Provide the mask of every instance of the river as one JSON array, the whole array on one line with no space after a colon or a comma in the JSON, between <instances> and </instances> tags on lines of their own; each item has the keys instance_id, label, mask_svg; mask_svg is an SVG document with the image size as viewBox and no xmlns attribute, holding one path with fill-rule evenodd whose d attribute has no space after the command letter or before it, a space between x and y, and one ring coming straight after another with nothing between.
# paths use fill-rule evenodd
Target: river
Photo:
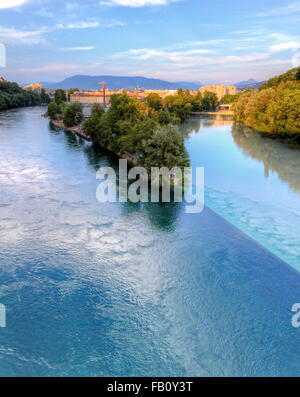
<instances>
[{"instance_id":1,"label":"river","mask_svg":"<svg viewBox=\"0 0 300 397\"><path fill-rule=\"evenodd\" d=\"M205 166L205 210L199 214L186 214L182 203L159 204L99 203L95 195L98 184L95 173L99 166L117 166L116 160L70 133L50 129L47 119L40 117L45 109L38 107L0 112L0 303L5 305L7 313L7 327L0 329L0 376L298 376L300 372L300 330L292 327L292 305L300 300L300 222L300 152L282 143L266 139L232 123L192 118L181 127L193 166Z\"/></svg>"}]
</instances>

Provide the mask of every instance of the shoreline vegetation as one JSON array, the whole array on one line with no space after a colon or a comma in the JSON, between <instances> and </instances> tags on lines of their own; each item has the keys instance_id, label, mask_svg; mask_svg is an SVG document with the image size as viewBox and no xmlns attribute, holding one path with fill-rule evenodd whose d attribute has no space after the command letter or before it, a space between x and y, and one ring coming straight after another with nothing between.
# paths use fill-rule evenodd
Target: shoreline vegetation
<instances>
[{"instance_id":1,"label":"shoreline vegetation","mask_svg":"<svg viewBox=\"0 0 300 397\"><path fill-rule=\"evenodd\" d=\"M0 111L8 110L16 108L34 106L45 104L45 105L50 103L50 97L46 93L44 89L41 90L41 93L31 92L33 91L27 91L21 88L17 83L4 81L0 81Z\"/></svg>"},{"instance_id":2,"label":"shoreline vegetation","mask_svg":"<svg viewBox=\"0 0 300 397\"><path fill-rule=\"evenodd\" d=\"M200 92L196 95L192 95L189 90L178 90L177 94L168 96L163 99L156 93L149 94L145 102L129 97L125 91L120 94L112 95L109 109L105 111L101 105L95 104L92 109L91 115L84 121L82 104L78 103L66 104L67 94L62 90L57 90L55 94L55 101L49 104L47 114L53 124L61 128L73 131L82 137L117 155L121 158L127 159L130 164L145 167L148 171L153 167L166 167L170 169L176 167L182 169L190 166L189 157L184 145L184 139L179 130L179 125L189 117L192 111L211 111L216 110L218 104L216 95L212 93L207 93L202 97Z\"/></svg>"},{"instance_id":3,"label":"shoreline vegetation","mask_svg":"<svg viewBox=\"0 0 300 397\"><path fill-rule=\"evenodd\" d=\"M300 143L300 67L289 70L289 71L283 74L270 79L260 87L258 91L252 90L247 90L237 95L233 104L233 108L235 121L251 128L263 136L283 140L290 144L294 144L298 146Z\"/></svg>"}]
</instances>

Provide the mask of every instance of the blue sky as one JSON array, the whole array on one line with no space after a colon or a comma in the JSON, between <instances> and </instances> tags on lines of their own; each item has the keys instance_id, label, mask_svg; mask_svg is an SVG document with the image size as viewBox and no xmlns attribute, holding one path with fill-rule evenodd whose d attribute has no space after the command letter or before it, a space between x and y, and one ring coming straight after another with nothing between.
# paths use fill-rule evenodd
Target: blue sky
<instances>
[{"instance_id":1,"label":"blue sky","mask_svg":"<svg viewBox=\"0 0 300 397\"><path fill-rule=\"evenodd\" d=\"M0 68L0 72L5 78L23 83L42 81L59 81L66 77L76 74L86 74L135 75L165 79L171 81L190 81L206 83L230 83L252 78L263 80L300 64L300 1L264 0L239 1L233 0L69 0L0 0L0 43L6 46L7 62L5 68Z\"/></svg>"}]
</instances>

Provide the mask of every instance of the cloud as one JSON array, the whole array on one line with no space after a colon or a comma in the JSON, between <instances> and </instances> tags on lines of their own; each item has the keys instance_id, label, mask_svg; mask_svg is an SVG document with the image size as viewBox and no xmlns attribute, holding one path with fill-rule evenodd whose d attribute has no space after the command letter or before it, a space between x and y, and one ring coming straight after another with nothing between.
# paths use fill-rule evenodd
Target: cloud
<instances>
[{"instance_id":1,"label":"cloud","mask_svg":"<svg viewBox=\"0 0 300 397\"><path fill-rule=\"evenodd\" d=\"M17 30L14 28L9 28L1 27L0 25L0 42L4 44L41 44L43 41L43 34L47 32L48 28L42 27L36 30L28 31L21 31Z\"/></svg>"},{"instance_id":2,"label":"cloud","mask_svg":"<svg viewBox=\"0 0 300 397\"><path fill-rule=\"evenodd\" d=\"M0 9L12 8L13 7L19 6L27 2L29 0L1 0L0 5Z\"/></svg>"},{"instance_id":3,"label":"cloud","mask_svg":"<svg viewBox=\"0 0 300 397\"><path fill-rule=\"evenodd\" d=\"M181 0L103 0L105 1L100 1L99 5L112 6L118 6L135 7L156 6L161 6L180 1L183 1Z\"/></svg>"},{"instance_id":4,"label":"cloud","mask_svg":"<svg viewBox=\"0 0 300 397\"><path fill-rule=\"evenodd\" d=\"M56 25L56 28L61 29L80 29L95 28L100 26L99 22L78 22L76 23L60 24Z\"/></svg>"},{"instance_id":5,"label":"cloud","mask_svg":"<svg viewBox=\"0 0 300 397\"><path fill-rule=\"evenodd\" d=\"M281 43L274 45L270 46L270 51L275 52L291 50L296 50L300 48L300 41L291 41L287 42Z\"/></svg>"},{"instance_id":6,"label":"cloud","mask_svg":"<svg viewBox=\"0 0 300 397\"><path fill-rule=\"evenodd\" d=\"M61 23L54 26L43 26L38 28L34 30L18 30L14 28L0 26L0 42L4 44L21 45L28 45L41 44L46 42L44 36L46 33L50 33L56 30L65 29L85 29L101 27L104 28L110 28L118 26L124 26L123 22L115 20L108 20L100 23L96 21L81 21L74 23ZM91 47L84 47L85 49Z\"/></svg>"},{"instance_id":7,"label":"cloud","mask_svg":"<svg viewBox=\"0 0 300 397\"><path fill-rule=\"evenodd\" d=\"M46 8L42 8L36 11L36 15L46 18L55 18L55 15L51 12L46 9Z\"/></svg>"},{"instance_id":8,"label":"cloud","mask_svg":"<svg viewBox=\"0 0 300 397\"><path fill-rule=\"evenodd\" d=\"M79 47L75 47L63 48L60 50L64 51L89 51L94 49L97 47L89 46L84 46L80 47L80 46Z\"/></svg>"},{"instance_id":9,"label":"cloud","mask_svg":"<svg viewBox=\"0 0 300 397\"><path fill-rule=\"evenodd\" d=\"M145 48L143 49L130 49L130 50L114 54L111 58L129 58L139 60L148 60L152 58L155 59L163 59L168 60L172 62L177 62L191 56L197 56L205 54L211 54L215 52L207 49L197 49L182 51L171 51L164 49L153 49Z\"/></svg>"},{"instance_id":10,"label":"cloud","mask_svg":"<svg viewBox=\"0 0 300 397\"><path fill-rule=\"evenodd\" d=\"M262 17L277 16L288 15L292 14L296 12L300 12L300 1L296 1L285 6L272 9L263 13L254 14L256 15L254 16Z\"/></svg>"}]
</instances>

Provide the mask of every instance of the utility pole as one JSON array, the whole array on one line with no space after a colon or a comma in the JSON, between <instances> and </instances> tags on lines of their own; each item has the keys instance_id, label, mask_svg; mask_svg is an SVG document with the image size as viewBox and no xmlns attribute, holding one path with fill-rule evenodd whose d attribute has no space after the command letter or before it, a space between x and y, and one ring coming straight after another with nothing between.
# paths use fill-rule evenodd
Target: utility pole
<instances>
[{"instance_id":1,"label":"utility pole","mask_svg":"<svg viewBox=\"0 0 300 397\"><path fill-rule=\"evenodd\" d=\"M105 109L106 107L106 86L104 81L102 81L102 85L103 97L103 102Z\"/></svg>"},{"instance_id":2,"label":"utility pole","mask_svg":"<svg viewBox=\"0 0 300 397\"><path fill-rule=\"evenodd\" d=\"M106 106L106 85L105 81L101 81L103 82L101 84L100 82L96 84L100 84L102 85L103 99L103 104L105 108Z\"/></svg>"}]
</instances>

